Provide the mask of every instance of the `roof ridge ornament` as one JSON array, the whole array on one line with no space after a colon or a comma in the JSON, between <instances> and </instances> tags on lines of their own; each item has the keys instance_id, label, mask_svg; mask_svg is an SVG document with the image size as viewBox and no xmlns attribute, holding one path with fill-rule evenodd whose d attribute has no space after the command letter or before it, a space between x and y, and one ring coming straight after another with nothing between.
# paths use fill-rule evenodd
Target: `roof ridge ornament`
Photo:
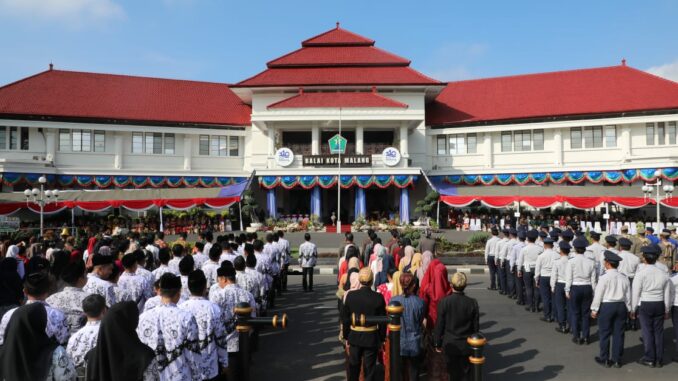
<instances>
[{"instance_id":1,"label":"roof ridge ornament","mask_svg":"<svg viewBox=\"0 0 678 381\"><path fill-rule=\"evenodd\" d=\"M334 29L339 29L340 27L340 23L338 20L336 23L336 28Z\"/></svg>"},{"instance_id":2,"label":"roof ridge ornament","mask_svg":"<svg viewBox=\"0 0 678 381\"><path fill-rule=\"evenodd\" d=\"M53 66L54 66L52 62L50 62L49 65L49 70L51 71L53 70Z\"/></svg>"},{"instance_id":3,"label":"roof ridge ornament","mask_svg":"<svg viewBox=\"0 0 678 381\"><path fill-rule=\"evenodd\" d=\"M624 58L622 58L621 63L622 66L627 66L626 63L626 59Z\"/></svg>"}]
</instances>

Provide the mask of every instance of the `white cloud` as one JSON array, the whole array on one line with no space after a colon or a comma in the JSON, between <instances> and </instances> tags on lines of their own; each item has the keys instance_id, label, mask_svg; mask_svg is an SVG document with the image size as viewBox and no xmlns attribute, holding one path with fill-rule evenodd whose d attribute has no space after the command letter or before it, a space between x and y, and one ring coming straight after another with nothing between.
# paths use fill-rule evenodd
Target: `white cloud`
<instances>
[{"instance_id":1,"label":"white cloud","mask_svg":"<svg viewBox=\"0 0 678 381\"><path fill-rule=\"evenodd\" d=\"M678 82L678 59L674 60L676 61L662 65L651 67L646 71L650 73L676 82Z\"/></svg>"},{"instance_id":2,"label":"white cloud","mask_svg":"<svg viewBox=\"0 0 678 381\"><path fill-rule=\"evenodd\" d=\"M81 24L90 22L125 18L125 13L122 7L113 0L0 0L0 14L10 15L25 18L29 20L37 18L43 20L45 19L60 22Z\"/></svg>"},{"instance_id":3,"label":"white cloud","mask_svg":"<svg viewBox=\"0 0 678 381\"><path fill-rule=\"evenodd\" d=\"M488 50L487 45L479 43L449 43L435 50L432 55L423 71L428 75L436 79L443 81L455 81L469 79L477 77L472 68L476 62L482 59L486 54Z\"/></svg>"}]
</instances>

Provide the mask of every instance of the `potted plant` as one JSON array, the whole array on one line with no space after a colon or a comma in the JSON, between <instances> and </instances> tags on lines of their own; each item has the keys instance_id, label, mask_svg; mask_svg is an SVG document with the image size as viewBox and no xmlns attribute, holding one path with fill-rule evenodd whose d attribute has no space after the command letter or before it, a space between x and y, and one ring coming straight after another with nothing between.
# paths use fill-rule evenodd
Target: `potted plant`
<instances>
[{"instance_id":1,"label":"potted plant","mask_svg":"<svg viewBox=\"0 0 678 381\"><path fill-rule=\"evenodd\" d=\"M419 220L415 221L412 225L419 226L423 224L428 224L430 213L436 206L439 198L439 194L435 191L430 191L423 200L419 200L416 204L415 213L419 213Z\"/></svg>"},{"instance_id":2,"label":"potted plant","mask_svg":"<svg viewBox=\"0 0 678 381\"><path fill-rule=\"evenodd\" d=\"M246 229L249 232L256 232L262 227L262 223L258 221L256 211L259 207L255 199L251 190L247 190L243 193L242 200L242 213L250 218L250 227Z\"/></svg>"}]
</instances>

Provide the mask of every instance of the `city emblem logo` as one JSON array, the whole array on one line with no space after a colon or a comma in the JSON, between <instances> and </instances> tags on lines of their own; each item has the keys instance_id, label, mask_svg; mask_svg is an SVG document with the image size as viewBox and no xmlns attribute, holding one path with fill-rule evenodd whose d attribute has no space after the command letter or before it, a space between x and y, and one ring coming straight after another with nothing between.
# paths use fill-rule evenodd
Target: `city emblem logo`
<instances>
[{"instance_id":1,"label":"city emblem logo","mask_svg":"<svg viewBox=\"0 0 678 381\"><path fill-rule=\"evenodd\" d=\"M331 155L332 154L344 154L346 149L347 141L344 137L339 134L337 134L328 140Z\"/></svg>"},{"instance_id":2,"label":"city emblem logo","mask_svg":"<svg viewBox=\"0 0 678 381\"><path fill-rule=\"evenodd\" d=\"M393 166L397 165L400 161L401 159L401 155L398 149L397 149L393 147L387 147L382 153L382 157L383 163L387 166Z\"/></svg>"},{"instance_id":3,"label":"city emblem logo","mask_svg":"<svg viewBox=\"0 0 678 381\"><path fill-rule=\"evenodd\" d=\"M292 150L288 148L284 147L279 149L278 149L275 154L275 161L279 166L286 167L290 165L291 165L294 160L294 155Z\"/></svg>"}]
</instances>

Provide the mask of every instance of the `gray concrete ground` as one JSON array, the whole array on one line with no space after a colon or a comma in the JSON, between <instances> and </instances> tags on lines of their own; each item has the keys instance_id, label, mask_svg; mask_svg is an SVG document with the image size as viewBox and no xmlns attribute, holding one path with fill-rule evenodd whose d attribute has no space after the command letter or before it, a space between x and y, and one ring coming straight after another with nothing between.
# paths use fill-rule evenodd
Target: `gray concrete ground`
<instances>
[{"instance_id":1,"label":"gray concrete ground","mask_svg":"<svg viewBox=\"0 0 678 381\"><path fill-rule=\"evenodd\" d=\"M669 362L674 353L671 322L665 323L665 366L660 369L650 369L633 363L642 355L642 344L639 340L639 332L629 332L626 336L624 366L620 369L605 369L597 365L592 358L598 353L597 328L592 326L593 343L588 346L577 346L571 343L569 335L563 335L554 331L554 325L538 321L540 315L527 312L513 301L487 290L487 275L471 275L467 294L478 299L481 311L481 329L489 341L485 354L487 361L484 373L484 380L518 380L522 381L561 380L574 380L578 381L595 379L606 380L675 380L678 364ZM261 350L254 355L253 380L345 380L344 361L338 339L338 319L335 296L335 276L315 276L316 284L314 293L301 293L300 276L290 277L290 291L279 300L277 310L287 312L290 319L289 329L282 331L267 330L261 334Z\"/></svg>"}]
</instances>

